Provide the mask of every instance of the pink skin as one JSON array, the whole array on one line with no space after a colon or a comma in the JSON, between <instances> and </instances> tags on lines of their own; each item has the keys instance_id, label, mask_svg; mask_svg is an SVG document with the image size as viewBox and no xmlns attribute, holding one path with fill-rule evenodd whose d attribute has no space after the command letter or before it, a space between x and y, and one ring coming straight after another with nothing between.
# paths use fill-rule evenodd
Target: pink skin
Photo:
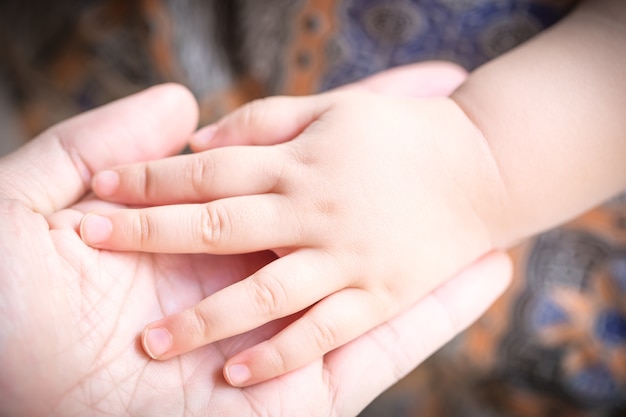
<instances>
[{"instance_id":1,"label":"pink skin","mask_svg":"<svg viewBox=\"0 0 626 417\"><path fill-rule=\"evenodd\" d=\"M276 335L235 355L226 363L225 376L234 386L248 386L276 377L306 365L404 311L450 276L489 250L488 243L473 245L472 250L448 247L440 241L432 245L438 251L464 251L464 260L450 258L445 268L395 267L415 258L411 236L437 236L424 230L409 233L406 239L363 248L379 255L380 260L357 273L346 264L367 264L342 252L353 244L348 241L324 248L325 242L310 234L298 245L282 230L294 224L291 214L277 215L268 223L263 217L268 213L280 213L272 204L280 202L282 192L293 188L288 181L293 177L276 170L282 162L271 155L277 147L224 147L201 155L177 157L147 165L134 165L101 172L92 181L93 190L102 198L129 204L154 205L181 203L198 203L224 198L224 205L248 194L245 210L236 205L209 214L218 218L226 215L232 227L205 231L200 237L198 224L207 224L198 216L197 205L191 204L134 211L100 211L86 215L81 224L81 237L92 246L108 249L179 253L191 252L234 253L271 249L281 257L243 280L212 295L196 305L149 324L143 334L142 344L152 358L165 360L208 344L243 333L317 304ZM276 99L255 103L195 135L192 144L196 150L242 144L271 145L289 141L299 135L333 106L332 100L322 97L310 99ZM420 101L406 100L402 94L416 95L428 85L427 94L447 94L464 80L464 72L449 64L431 63L391 71L342 89L329 97L348 97L348 109L359 108L357 99L375 97L380 108L386 109L386 97L398 97L397 102L419 107ZM394 224L385 222L392 237L414 220L421 205L416 205ZM461 230L465 227L475 234L484 233L472 213L469 219L433 230ZM386 274L397 282L387 284L391 292L381 291L377 278ZM464 116L442 99L434 104L452 112L450 120ZM455 196L444 205L466 207L466 201ZM363 226L343 222L331 231L341 231L344 226L357 230ZM304 197L305 207L315 200L306 194L299 197L294 193L294 203ZM340 277L350 268L360 283ZM387 247L406 248L405 254L388 253ZM412 192L392 191L388 197L407 196ZM338 204L340 212L359 212L359 206L348 209ZM348 149L334 148L339 156L352 154ZM412 109L411 118L428 115ZM402 175L394 184L407 183L407 175ZM342 241L341 235L329 238L331 243ZM377 219L375 211L363 218ZM347 202L360 200L359 192ZM379 234L375 225L368 233ZM421 279L432 275L438 276L435 280ZM412 283L412 276L421 277L417 283ZM275 194L263 194L275 187ZM427 81L437 75L436 83ZM392 172L383 167L379 172ZM394 272L386 271L393 264ZM384 208L387 197L382 197Z\"/></svg>"},{"instance_id":2,"label":"pink skin","mask_svg":"<svg viewBox=\"0 0 626 417\"><path fill-rule=\"evenodd\" d=\"M14 416L138 416L177 415L185 417L222 415L277 416L355 416L365 405L477 318L506 286L511 270L507 257L498 253L483 259L401 315L335 351L288 375L243 390L226 385L220 373L227 358L281 331L290 321L278 321L248 333L206 346L184 356L167 361L153 361L142 351L138 335L147 323L197 303L219 289L230 285L277 258L268 252L231 256L183 255L157 255L101 251L88 247L79 239L78 226L84 211L114 207L87 194L92 172L123 164L164 157L181 148L196 124L196 107L190 94L178 86L158 87L80 116L52 128L0 162L0 348L0 414Z\"/></svg>"}]
</instances>

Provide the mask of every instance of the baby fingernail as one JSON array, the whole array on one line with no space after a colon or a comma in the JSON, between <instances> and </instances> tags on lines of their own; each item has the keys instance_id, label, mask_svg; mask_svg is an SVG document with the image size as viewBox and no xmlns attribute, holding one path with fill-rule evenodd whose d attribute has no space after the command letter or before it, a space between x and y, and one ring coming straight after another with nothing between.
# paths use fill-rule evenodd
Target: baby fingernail
<instances>
[{"instance_id":1,"label":"baby fingernail","mask_svg":"<svg viewBox=\"0 0 626 417\"><path fill-rule=\"evenodd\" d=\"M231 385L236 386L241 386L247 382L251 377L251 373L248 367L244 365L240 364L235 364L228 367L226 371L226 375L228 380Z\"/></svg>"},{"instance_id":2,"label":"baby fingernail","mask_svg":"<svg viewBox=\"0 0 626 417\"><path fill-rule=\"evenodd\" d=\"M97 194L101 196L111 196L118 190L120 180L118 172L108 170L106 171L102 171L96 174L93 179L92 183L92 187Z\"/></svg>"},{"instance_id":3,"label":"baby fingernail","mask_svg":"<svg viewBox=\"0 0 626 417\"><path fill-rule=\"evenodd\" d=\"M111 235L113 226L111 222L108 218L93 214L87 214L83 220L81 227L81 236L87 243L94 244L105 242Z\"/></svg>"},{"instance_id":4,"label":"baby fingernail","mask_svg":"<svg viewBox=\"0 0 626 417\"><path fill-rule=\"evenodd\" d=\"M217 129L217 125L213 124L205 127L197 131L193 136L190 141L191 145L196 148L203 149L207 147L215 135Z\"/></svg>"},{"instance_id":5,"label":"baby fingernail","mask_svg":"<svg viewBox=\"0 0 626 417\"><path fill-rule=\"evenodd\" d=\"M149 356L154 359L158 359L159 358L170 350L172 346L172 336L165 328L151 328L144 333L143 344L144 349Z\"/></svg>"}]
</instances>

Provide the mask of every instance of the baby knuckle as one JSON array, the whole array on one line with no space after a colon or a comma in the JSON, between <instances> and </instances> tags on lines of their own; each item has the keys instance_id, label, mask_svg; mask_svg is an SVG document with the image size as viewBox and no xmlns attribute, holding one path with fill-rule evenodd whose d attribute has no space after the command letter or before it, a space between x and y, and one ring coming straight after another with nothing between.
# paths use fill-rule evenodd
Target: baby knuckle
<instances>
[{"instance_id":1,"label":"baby knuckle","mask_svg":"<svg viewBox=\"0 0 626 417\"><path fill-rule=\"evenodd\" d=\"M257 125L263 121L266 107L268 99L262 98L261 99L257 99L247 104L240 109L238 123L243 126L249 127Z\"/></svg>"},{"instance_id":2,"label":"baby knuckle","mask_svg":"<svg viewBox=\"0 0 626 417\"><path fill-rule=\"evenodd\" d=\"M306 147L299 144L289 144L292 145L286 148L286 160L290 162L292 166L299 168L295 169L295 173L301 172L303 168L311 167L317 164L320 158L318 154L314 152L310 152ZM315 121L307 128L307 132L317 126L318 124L323 122Z\"/></svg>"},{"instance_id":3,"label":"baby knuckle","mask_svg":"<svg viewBox=\"0 0 626 417\"><path fill-rule=\"evenodd\" d=\"M204 246L208 248L213 248L226 241L230 232L230 223L228 214L224 207L215 203L209 203L204 205L204 209L201 210L200 219L200 228L201 240Z\"/></svg>"},{"instance_id":4,"label":"baby knuckle","mask_svg":"<svg viewBox=\"0 0 626 417\"><path fill-rule=\"evenodd\" d=\"M144 210L139 210L133 218L130 237L131 241L136 242L142 247L148 243L155 238L156 230L154 223L149 215Z\"/></svg>"},{"instance_id":5,"label":"baby knuckle","mask_svg":"<svg viewBox=\"0 0 626 417\"><path fill-rule=\"evenodd\" d=\"M135 176L137 184L137 190L138 194L144 198L145 200L149 200L159 195L158 191L154 188L154 178L153 171L148 163L140 167L136 175Z\"/></svg>"},{"instance_id":6,"label":"baby knuckle","mask_svg":"<svg viewBox=\"0 0 626 417\"><path fill-rule=\"evenodd\" d=\"M320 352L326 353L336 347L337 342L339 339L339 330L331 322L325 321L312 321L311 324L310 334L312 338L313 346Z\"/></svg>"},{"instance_id":7,"label":"baby knuckle","mask_svg":"<svg viewBox=\"0 0 626 417\"><path fill-rule=\"evenodd\" d=\"M203 154L202 157L195 157L190 159L185 169L186 173L187 181L191 186L196 195L203 195L207 187L210 186L211 180L211 176L214 171L215 160L208 154Z\"/></svg>"},{"instance_id":8,"label":"baby knuckle","mask_svg":"<svg viewBox=\"0 0 626 417\"><path fill-rule=\"evenodd\" d=\"M292 366L291 361L288 356L286 352L281 348L281 346L268 341L266 354L264 355L267 359L275 375L279 375L290 371Z\"/></svg>"},{"instance_id":9,"label":"baby knuckle","mask_svg":"<svg viewBox=\"0 0 626 417\"><path fill-rule=\"evenodd\" d=\"M291 184L296 182L294 176L294 170L291 163L287 159L282 157L276 159L275 163L265 166L262 173L263 177L267 178L271 185L270 188L277 191L285 191L289 189Z\"/></svg>"},{"instance_id":10,"label":"baby knuckle","mask_svg":"<svg viewBox=\"0 0 626 417\"><path fill-rule=\"evenodd\" d=\"M207 340L209 337L210 329L212 329L213 325L210 321L210 317L201 306L196 306L191 309L190 313L190 319L187 323L187 329L185 329L187 333L196 337L201 340Z\"/></svg>"},{"instance_id":11,"label":"baby knuckle","mask_svg":"<svg viewBox=\"0 0 626 417\"><path fill-rule=\"evenodd\" d=\"M281 315L288 299L285 288L280 279L266 272L259 272L250 278L250 297L253 305L257 309L256 313L265 317L275 318Z\"/></svg>"}]
</instances>

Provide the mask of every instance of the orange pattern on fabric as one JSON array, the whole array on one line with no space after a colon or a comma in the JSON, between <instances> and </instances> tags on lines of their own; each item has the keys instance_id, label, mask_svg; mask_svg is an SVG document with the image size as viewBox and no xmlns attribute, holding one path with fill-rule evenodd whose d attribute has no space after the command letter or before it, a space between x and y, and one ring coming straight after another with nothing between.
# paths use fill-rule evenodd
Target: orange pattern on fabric
<instances>
[{"instance_id":1,"label":"orange pattern on fabric","mask_svg":"<svg viewBox=\"0 0 626 417\"><path fill-rule=\"evenodd\" d=\"M338 26L336 10L336 0L307 0L294 21L295 29L291 48L286 54L288 73L284 88L284 93L292 95L306 95L316 92L320 74L325 73L325 48L329 40L334 34Z\"/></svg>"}]
</instances>

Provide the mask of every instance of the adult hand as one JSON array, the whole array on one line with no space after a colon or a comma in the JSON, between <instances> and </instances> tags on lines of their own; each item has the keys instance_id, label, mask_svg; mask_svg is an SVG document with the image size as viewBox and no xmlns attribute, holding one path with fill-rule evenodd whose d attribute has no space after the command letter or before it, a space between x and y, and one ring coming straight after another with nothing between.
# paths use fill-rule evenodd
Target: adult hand
<instances>
[{"instance_id":1,"label":"adult hand","mask_svg":"<svg viewBox=\"0 0 626 417\"><path fill-rule=\"evenodd\" d=\"M354 415L375 397L475 319L504 288L511 266L503 254L490 255L427 297L409 311L308 366L277 379L244 390L227 386L220 372L227 357L280 331L287 322L275 322L252 332L198 349L191 353L166 362L151 361L140 348L138 334L148 322L194 304L219 289L245 277L275 258L269 252L237 256L159 255L98 251L83 244L76 231L83 212L107 205L86 195L92 172L120 164L163 157L178 150L196 125L196 107L189 93L176 86L160 86L57 125L10 156L0 159L0 396L0 415L21 416L179 415L184 416L250 415L259 416Z\"/></svg>"}]
</instances>

